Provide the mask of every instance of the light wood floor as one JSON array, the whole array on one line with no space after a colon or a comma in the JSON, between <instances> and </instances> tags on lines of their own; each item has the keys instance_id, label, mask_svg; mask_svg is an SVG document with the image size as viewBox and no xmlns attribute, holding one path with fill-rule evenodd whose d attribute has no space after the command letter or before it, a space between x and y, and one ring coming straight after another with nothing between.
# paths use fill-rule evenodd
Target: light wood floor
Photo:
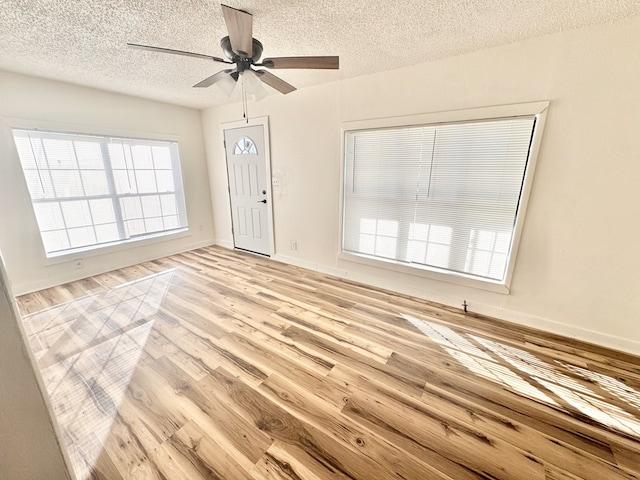
<instances>
[{"instance_id":1,"label":"light wood floor","mask_svg":"<svg viewBox=\"0 0 640 480\"><path fill-rule=\"evenodd\" d=\"M281 480L356 479L404 479L607 480L640 478L640 358L484 318L252 256L212 247L134 266L19 298L31 346L36 354L78 479L260 479Z\"/></svg>"}]
</instances>

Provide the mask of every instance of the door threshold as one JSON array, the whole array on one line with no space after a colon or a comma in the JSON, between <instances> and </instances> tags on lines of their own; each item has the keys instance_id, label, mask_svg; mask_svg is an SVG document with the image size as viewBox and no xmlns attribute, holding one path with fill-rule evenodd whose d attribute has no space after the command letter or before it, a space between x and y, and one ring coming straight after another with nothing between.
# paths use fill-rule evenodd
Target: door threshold
<instances>
[{"instance_id":1,"label":"door threshold","mask_svg":"<svg viewBox=\"0 0 640 480\"><path fill-rule=\"evenodd\" d=\"M258 255L258 256L270 258L271 255L253 251L234 246L234 250L235 250L248 253L251 254Z\"/></svg>"}]
</instances>

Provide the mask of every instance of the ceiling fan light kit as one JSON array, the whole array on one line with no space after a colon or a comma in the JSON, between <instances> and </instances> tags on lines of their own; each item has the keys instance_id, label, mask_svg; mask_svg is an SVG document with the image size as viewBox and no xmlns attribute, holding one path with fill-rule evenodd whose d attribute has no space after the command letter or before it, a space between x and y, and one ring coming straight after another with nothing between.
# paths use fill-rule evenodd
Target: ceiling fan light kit
<instances>
[{"instance_id":1,"label":"ceiling fan light kit","mask_svg":"<svg viewBox=\"0 0 640 480\"><path fill-rule=\"evenodd\" d=\"M240 77L242 77L243 95L243 104L245 101L245 94L252 96L256 101L266 97L267 92L262 84L265 83L281 93L286 94L296 90L295 87L265 69L339 69L339 56L312 56L267 58L259 63L263 50L263 44L253 37L253 18L250 13L221 4L228 35L221 39L220 45L227 60L221 58L203 54L185 51L139 44L127 43L128 47L156 52L187 56L210 60L219 63L234 65L234 68L220 71L196 84L194 87L205 88L215 84L229 97L232 93ZM264 67L257 70L253 67Z\"/></svg>"},{"instance_id":2,"label":"ceiling fan light kit","mask_svg":"<svg viewBox=\"0 0 640 480\"><path fill-rule=\"evenodd\" d=\"M233 72L230 70L219 72L220 73L224 73L218 81L216 82L220 89L224 92L227 97L230 97L234 90L236 86L236 81L230 73Z\"/></svg>"},{"instance_id":3,"label":"ceiling fan light kit","mask_svg":"<svg viewBox=\"0 0 640 480\"><path fill-rule=\"evenodd\" d=\"M243 86L247 94L251 95L255 100L259 100L263 98L268 94L262 83L256 74L253 70L248 69L243 71L241 75L242 76Z\"/></svg>"}]
</instances>

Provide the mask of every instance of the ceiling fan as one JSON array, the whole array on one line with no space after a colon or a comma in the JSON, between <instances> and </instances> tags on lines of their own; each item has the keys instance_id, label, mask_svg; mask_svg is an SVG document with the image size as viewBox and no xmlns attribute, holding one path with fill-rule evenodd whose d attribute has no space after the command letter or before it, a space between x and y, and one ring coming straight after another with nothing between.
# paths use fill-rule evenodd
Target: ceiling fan
<instances>
[{"instance_id":1,"label":"ceiling fan","mask_svg":"<svg viewBox=\"0 0 640 480\"><path fill-rule=\"evenodd\" d=\"M242 78L243 88L257 100L264 97L267 93L260 80L283 94L287 94L297 89L277 76L264 69L257 70L253 67L263 67L269 69L339 69L339 56L310 56L265 58L260 64L259 60L263 51L263 44L252 36L253 17L250 13L221 4L228 35L221 39L220 44L223 51L228 60L213 56L192 52L131 43L126 43L129 47L144 50L181 55L205 59L224 64L234 65L234 68L222 70L194 85L196 88L207 87L216 84L229 96L235 87L238 80Z\"/></svg>"}]
</instances>

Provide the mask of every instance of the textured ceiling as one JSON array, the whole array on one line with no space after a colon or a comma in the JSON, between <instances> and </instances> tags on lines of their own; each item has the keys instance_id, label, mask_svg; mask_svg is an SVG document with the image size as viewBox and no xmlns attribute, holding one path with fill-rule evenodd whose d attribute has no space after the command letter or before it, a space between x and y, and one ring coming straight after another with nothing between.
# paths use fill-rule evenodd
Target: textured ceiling
<instances>
[{"instance_id":1,"label":"textured ceiling","mask_svg":"<svg viewBox=\"0 0 640 480\"><path fill-rule=\"evenodd\" d=\"M264 44L266 57L305 55L340 55L340 71L321 71L279 70L275 73L299 88L400 67L569 29L612 21L640 13L640 0L324 0L306 1L284 0L228 0L228 5L253 13L254 36ZM219 41L226 33L219 2L207 0L0 0L0 69L19 72L199 108L239 100L238 88L229 101L215 86L205 89L193 89L192 85L220 70L223 65L200 59L129 49L124 44L131 42L222 56Z\"/></svg>"}]
</instances>

